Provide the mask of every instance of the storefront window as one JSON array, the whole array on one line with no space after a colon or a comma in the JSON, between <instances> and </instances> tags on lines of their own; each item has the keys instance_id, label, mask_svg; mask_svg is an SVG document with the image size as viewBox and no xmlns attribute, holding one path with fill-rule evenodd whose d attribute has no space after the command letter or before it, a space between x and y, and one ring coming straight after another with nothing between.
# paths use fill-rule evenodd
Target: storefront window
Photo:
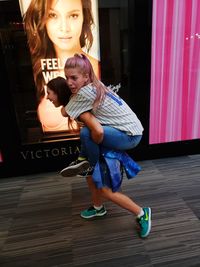
<instances>
[{"instance_id":1,"label":"storefront window","mask_svg":"<svg viewBox=\"0 0 200 267\"><path fill-rule=\"evenodd\" d=\"M84 53L89 57L98 78L102 80L107 86L111 86L114 90L120 93L122 97L127 96L128 84L128 1L66 0L51 0L53 1L41 0L36 1L28 0L18 0L12 7L12 14L5 13L6 22L2 20L0 29L1 43L4 53L5 65L10 78L9 84L15 111L22 144L36 143L57 140L62 140L79 137L76 131L69 129L67 119L61 115L60 108L55 108L51 102L46 99L46 85L49 80L58 76L64 77L63 71L65 60L76 52L80 53ZM9 1L5 1L4 10L10 11L12 3ZM87 31L81 27L84 24L88 23ZM75 41L75 48L73 47Z\"/></svg>"}]
</instances>

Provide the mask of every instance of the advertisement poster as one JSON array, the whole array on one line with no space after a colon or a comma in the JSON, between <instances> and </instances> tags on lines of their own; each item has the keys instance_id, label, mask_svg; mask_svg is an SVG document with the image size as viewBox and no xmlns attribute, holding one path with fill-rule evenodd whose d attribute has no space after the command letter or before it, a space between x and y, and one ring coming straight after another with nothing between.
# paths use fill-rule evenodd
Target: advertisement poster
<instances>
[{"instance_id":1,"label":"advertisement poster","mask_svg":"<svg viewBox=\"0 0 200 267\"><path fill-rule=\"evenodd\" d=\"M67 58L72 56L76 53L83 53L88 57L98 78L100 78L100 58L99 39L98 6L97 0L19 0L21 12L23 19L24 29L26 32L31 55L34 79L37 91L38 106L37 110L38 118L42 126L42 130L46 133L51 132L56 132L68 130L68 125L67 118L62 116L60 110L61 107L57 108L46 98L46 84L52 79L58 76L64 77L64 65Z\"/></svg>"},{"instance_id":2,"label":"advertisement poster","mask_svg":"<svg viewBox=\"0 0 200 267\"><path fill-rule=\"evenodd\" d=\"M151 69L150 127L149 140L149 144L156 144L178 141L200 139L200 0L183 0L179 1L173 0L153 0L152 48Z\"/></svg>"}]
</instances>

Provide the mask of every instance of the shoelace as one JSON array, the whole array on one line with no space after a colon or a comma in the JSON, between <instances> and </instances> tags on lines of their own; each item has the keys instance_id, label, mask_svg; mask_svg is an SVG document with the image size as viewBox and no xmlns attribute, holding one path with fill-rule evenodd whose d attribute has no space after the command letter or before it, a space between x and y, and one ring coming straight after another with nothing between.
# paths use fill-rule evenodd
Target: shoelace
<instances>
[{"instance_id":1,"label":"shoelace","mask_svg":"<svg viewBox=\"0 0 200 267\"><path fill-rule=\"evenodd\" d=\"M89 167L89 168L81 173L82 175L86 175L94 170L94 168L93 167Z\"/></svg>"},{"instance_id":2,"label":"shoelace","mask_svg":"<svg viewBox=\"0 0 200 267\"><path fill-rule=\"evenodd\" d=\"M75 165L79 163L79 160L76 160L72 162L68 165L71 166Z\"/></svg>"}]
</instances>

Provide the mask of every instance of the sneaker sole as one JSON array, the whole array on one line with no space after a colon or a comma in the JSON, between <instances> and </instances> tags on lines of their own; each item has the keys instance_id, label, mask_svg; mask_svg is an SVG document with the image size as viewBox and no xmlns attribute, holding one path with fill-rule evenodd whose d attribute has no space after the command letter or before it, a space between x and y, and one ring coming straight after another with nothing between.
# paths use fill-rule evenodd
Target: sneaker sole
<instances>
[{"instance_id":1,"label":"sneaker sole","mask_svg":"<svg viewBox=\"0 0 200 267\"><path fill-rule=\"evenodd\" d=\"M145 235L141 236L143 238L147 237L149 234L151 230L151 208L149 208L149 226L147 231Z\"/></svg>"},{"instance_id":2,"label":"sneaker sole","mask_svg":"<svg viewBox=\"0 0 200 267\"><path fill-rule=\"evenodd\" d=\"M85 216L81 214L80 215L81 217L85 219L89 219L95 217L101 217L107 214L107 211L103 211L105 212L98 214L98 213L94 215L89 216Z\"/></svg>"},{"instance_id":3,"label":"sneaker sole","mask_svg":"<svg viewBox=\"0 0 200 267\"><path fill-rule=\"evenodd\" d=\"M85 162L87 161L80 163L74 166L70 166L60 171L60 175L64 177L68 177L75 176L81 172L85 170L90 166L89 162Z\"/></svg>"},{"instance_id":4,"label":"sneaker sole","mask_svg":"<svg viewBox=\"0 0 200 267\"><path fill-rule=\"evenodd\" d=\"M77 177L88 178L86 177L91 176L91 174L83 175L79 174L76 175Z\"/></svg>"}]
</instances>

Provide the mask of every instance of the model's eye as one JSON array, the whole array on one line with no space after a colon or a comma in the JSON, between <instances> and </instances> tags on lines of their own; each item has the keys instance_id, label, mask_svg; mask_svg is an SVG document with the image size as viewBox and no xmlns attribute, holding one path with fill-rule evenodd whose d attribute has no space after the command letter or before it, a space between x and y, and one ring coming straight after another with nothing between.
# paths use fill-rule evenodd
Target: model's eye
<instances>
[{"instance_id":1,"label":"model's eye","mask_svg":"<svg viewBox=\"0 0 200 267\"><path fill-rule=\"evenodd\" d=\"M75 13L74 13L70 15L70 19L71 18L75 20L79 17L79 14Z\"/></svg>"},{"instance_id":2,"label":"model's eye","mask_svg":"<svg viewBox=\"0 0 200 267\"><path fill-rule=\"evenodd\" d=\"M48 14L48 18L53 19L57 18L57 17L56 13L52 12L51 12Z\"/></svg>"}]
</instances>

